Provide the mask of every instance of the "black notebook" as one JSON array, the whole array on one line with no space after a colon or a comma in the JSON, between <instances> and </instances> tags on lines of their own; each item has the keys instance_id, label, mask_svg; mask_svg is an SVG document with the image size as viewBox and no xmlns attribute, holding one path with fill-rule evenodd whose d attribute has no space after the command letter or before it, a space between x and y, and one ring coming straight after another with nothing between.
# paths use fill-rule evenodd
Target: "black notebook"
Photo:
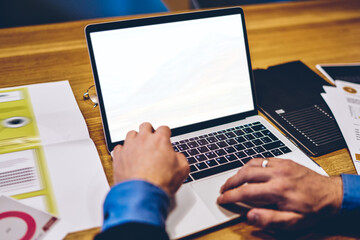
<instances>
[{"instance_id":1,"label":"black notebook","mask_svg":"<svg viewBox=\"0 0 360 240\"><path fill-rule=\"evenodd\" d=\"M296 61L270 67L267 69L260 69L254 70L254 75L258 105L261 111L271 120L300 148L310 156L318 156L346 147L345 141L331 112L320 94L323 90L322 86L331 84L328 83L300 61Z\"/></svg>"}]
</instances>

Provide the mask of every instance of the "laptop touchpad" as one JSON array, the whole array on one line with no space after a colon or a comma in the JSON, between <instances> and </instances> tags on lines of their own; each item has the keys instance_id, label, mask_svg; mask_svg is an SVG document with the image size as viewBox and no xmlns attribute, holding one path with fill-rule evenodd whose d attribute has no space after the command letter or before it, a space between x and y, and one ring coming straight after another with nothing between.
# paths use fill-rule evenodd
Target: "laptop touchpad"
<instances>
[{"instance_id":1,"label":"laptop touchpad","mask_svg":"<svg viewBox=\"0 0 360 240\"><path fill-rule=\"evenodd\" d=\"M233 176L237 172L236 171L230 171L226 173L215 176L202 181L196 182L191 184L194 189L196 193L215 217L222 221L231 219L239 216L240 215L233 212L229 211L217 204L217 199L220 194L219 192L221 187L229 177Z\"/></svg>"}]
</instances>

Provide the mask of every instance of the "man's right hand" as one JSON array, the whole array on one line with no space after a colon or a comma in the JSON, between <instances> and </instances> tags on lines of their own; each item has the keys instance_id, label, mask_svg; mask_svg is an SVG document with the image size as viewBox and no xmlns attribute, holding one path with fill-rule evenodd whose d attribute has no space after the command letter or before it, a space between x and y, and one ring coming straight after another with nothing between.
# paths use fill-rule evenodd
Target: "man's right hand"
<instances>
[{"instance_id":1,"label":"man's right hand","mask_svg":"<svg viewBox=\"0 0 360 240\"><path fill-rule=\"evenodd\" d=\"M139 132L133 131L128 132L123 146L119 145L115 147L112 153L113 158L114 176L115 183L135 179L140 179L151 183L161 188L170 196L174 195L188 175L189 173L189 166L185 157L183 154L175 152L170 141L171 132L169 128L165 126L161 126L155 131L150 123L142 123L139 128Z\"/></svg>"}]
</instances>

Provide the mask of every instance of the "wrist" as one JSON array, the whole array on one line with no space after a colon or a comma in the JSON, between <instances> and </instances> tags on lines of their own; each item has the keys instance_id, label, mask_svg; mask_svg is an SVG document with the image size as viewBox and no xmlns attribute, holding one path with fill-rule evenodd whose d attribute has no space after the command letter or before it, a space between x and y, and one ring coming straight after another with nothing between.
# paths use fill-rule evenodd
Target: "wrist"
<instances>
[{"instance_id":1,"label":"wrist","mask_svg":"<svg viewBox=\"0 0 360 240\"><path fill-rule=\"evenodd\" d=\"M151 177L145 176L145 174L121 179L117 178L114 178L114 186L125 182L136 181L141 181L146 182L157 187L163 191L168 197L172 196L168 186L170 184L165 184L160 178L158 179L153 176Z\"/></svg>"},{"instance_id":2,"label":"wrist","mask_svg":"<svg viewBox=\"0 0 360 240\"><path fill-rule=\"evenodd\" d=\"M340 176L333 176L331 177L327 177L329 181L328 182L326 189L324 189L326 192L325 196L326 195L324 203L323 212L327 215L335 215L339 213L341 206L343 198L342 179Z\"/></svg>"}]
</instances>

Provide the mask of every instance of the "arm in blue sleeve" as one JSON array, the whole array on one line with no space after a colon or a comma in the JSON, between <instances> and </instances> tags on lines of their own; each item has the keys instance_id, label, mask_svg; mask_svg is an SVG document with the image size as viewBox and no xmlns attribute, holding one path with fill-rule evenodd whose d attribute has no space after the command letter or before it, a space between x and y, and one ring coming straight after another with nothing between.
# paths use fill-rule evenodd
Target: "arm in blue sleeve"
<instances>
[{"instance_id":1,"label":"arm in blue sleeve","mask_svg":"<svg viewBox=\"0 0 360 240\"><path fill-rule=\"evenodd\" d=\"M165 226L165 221L167 216L169 204L169 197L162 189L148 182L140 180L133 180L129 181L123 182L113 187L107 195L104 205L104 218L103 231L115 226L126 223L133 222L143 223L163 227Z\"/></svg>"},{"instance_id":2,"label":"arm in blue sleeve","mask_svg":"<svg viewBox=\"0 0 360 240\"><path fill-rule=\"evenodd\" d=\"M341 177L342 177L343 185L343 200L342 205L340 210L340 214L344 214L359 215L360 213L360 176L356 175L342 174Z\"/></svg>"}]
</instances>

